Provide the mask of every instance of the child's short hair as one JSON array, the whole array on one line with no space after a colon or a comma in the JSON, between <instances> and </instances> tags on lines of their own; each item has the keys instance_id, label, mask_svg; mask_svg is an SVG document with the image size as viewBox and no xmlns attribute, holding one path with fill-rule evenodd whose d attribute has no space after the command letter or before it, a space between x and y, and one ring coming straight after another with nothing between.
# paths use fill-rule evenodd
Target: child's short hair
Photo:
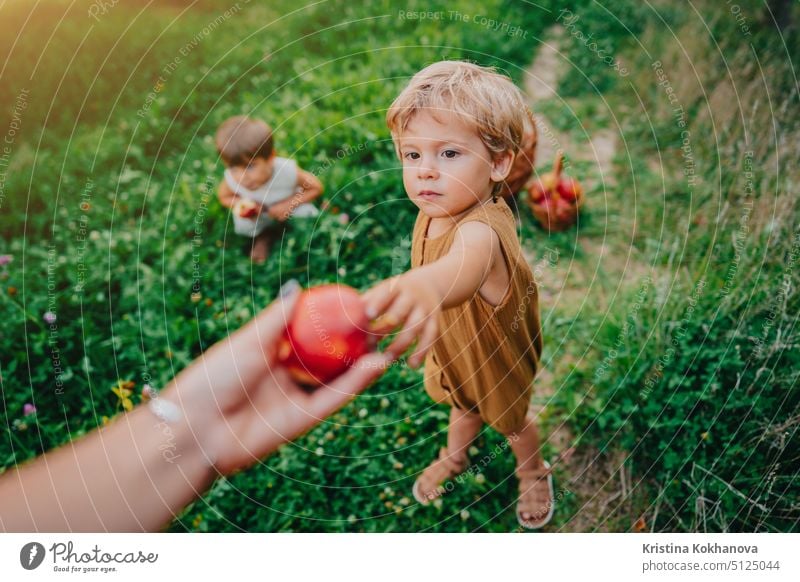
<instances>
[{"instance_id":1,"label":"child's short hair","mask_svg":"<svg viewBox=\"0 0 800 582\"><path fill-rule=\"evenodd\" d=\"M488 150L494 154L500 154L507 151L517 152L521 144L524 128L525 116L530 114L520 91L507 76L498 73L492 68L461 61L441 61L428 66L417 73L394 101L387 112L386 122L395 140L403 132L414 115L422 109L431 109L433 115L442 110L451 111L463 117L465 122L474 127Z\"/></svg>"},{"instance_id":2,"label":"child's short hair","mask_svg":"<svg viewBox=\"0 0 800 582\"><path fill-rule=\"evenodd\" d=\"M270 158L273 153L273 140L272 131L269 125L263 121L244 116L236 116L227 119L218 128L215 138L217 149L226 166L248 165L255 157Z\"/></svg>"}]
</instances>

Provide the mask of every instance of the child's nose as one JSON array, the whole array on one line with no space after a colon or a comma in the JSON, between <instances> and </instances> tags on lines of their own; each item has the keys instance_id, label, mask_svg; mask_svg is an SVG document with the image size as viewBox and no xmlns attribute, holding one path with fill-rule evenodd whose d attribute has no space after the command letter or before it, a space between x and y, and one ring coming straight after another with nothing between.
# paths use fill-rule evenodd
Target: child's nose
<instances>
[{"instance_id":1,"label":"child's nose","mask_svg":"<svg viewBox=\"0 0 800 582\"><path fill-rule=\"evenodd\" d=\"M423 162L418 168L418 175L419 179L434 179L438 177L438 170L431 163Z\"/></svg>"}]
</instances>

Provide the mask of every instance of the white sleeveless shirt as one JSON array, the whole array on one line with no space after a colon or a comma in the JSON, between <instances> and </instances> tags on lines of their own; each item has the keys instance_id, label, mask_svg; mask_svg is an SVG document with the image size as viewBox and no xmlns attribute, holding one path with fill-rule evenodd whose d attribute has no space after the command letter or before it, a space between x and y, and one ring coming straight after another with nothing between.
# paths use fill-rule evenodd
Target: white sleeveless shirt
<instances>
[{"instance_id":1,"label":"white sleeveless shirt","mask_svg":"<svg viewBox=\"0 0 800 582\"><path fill-rule=\"evenodd\" d=\"M296 161L276 156L274 160L273 173L269 180L255 190L248 189L234 179L229 169L225 170L224 178L233 192L244 199L248 199L268 207L292 197L297 190L298 180L298 171ZM261 233L266 227L277 222L264 212L253 218L244 218L233 213L235 232L240 235L254 237ZM310 204L300 204L294 212L292 216L314 216L318 214L317 208Z\"/></svg>"}]
</instances>

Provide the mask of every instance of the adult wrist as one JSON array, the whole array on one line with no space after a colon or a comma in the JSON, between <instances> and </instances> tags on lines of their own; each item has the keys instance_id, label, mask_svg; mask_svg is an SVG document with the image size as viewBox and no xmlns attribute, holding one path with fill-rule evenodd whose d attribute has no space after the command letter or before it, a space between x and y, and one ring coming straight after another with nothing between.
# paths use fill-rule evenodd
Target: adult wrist
<instances>
[{"instance_id":1,"label":"adult wrist","mask_svg":"<svg viewBox=\"0 0 800 582\"><path fill-rule=\"evenodd\" d=\"M188 463L193 474L204 475L203 480L212 481L217 476L214 453L207 444L212 440L210 436L214 431L213 415L209 411L204 409L198 398L191 398L181 394L174 384L167 389L154 395L146 405L153 419L153 428L161 433L161 441L158 447L164 460L173 464Z\"/></svg>"}]
</instances>

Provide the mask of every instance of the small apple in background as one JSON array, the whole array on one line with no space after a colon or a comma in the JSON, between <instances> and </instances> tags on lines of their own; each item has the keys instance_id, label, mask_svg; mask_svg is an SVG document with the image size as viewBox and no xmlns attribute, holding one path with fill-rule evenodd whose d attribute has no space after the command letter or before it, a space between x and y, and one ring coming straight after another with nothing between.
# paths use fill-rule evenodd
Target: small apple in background
<instances>
[{"instance_id":1,"label":"small apple in background","mask_svg":"<svg viewBox=\"0 0 800 582\"><path fill-rule=\"evenodd\" d=\"M240 199L234 204L234 211L240 218L254 218L260 213L260 205L253 201L248 199Z\"/></svg>"},{"instance_id":2,"label":"small apple in background","mask_svg":"<svg viewBox=\"0 0 800 582\"><path fill-rule=\"evenodd\" d=\"M558 151L552 172L547 173L531 181L528 187L528 203L534 215L543 226L549 230L556 231L564 230L576 222L579 210L583 201L583 193L580 184L573 178L562 175L563 163L563 152Z\"/></svg>"},{"instance_id":3,"label":"small apple in background","mask_svg":"<svg viewBox=\"0 0 800 582\"><path fill-rule=\"evenodd\" d=\"M529 188L529 196L531 200L538 202L547 199L549 200L556 186L556 176L555 171L544 174L534 179ZM559 158L557 158L556 167L560 170Z\"/></svg>"},{"instance_id":4,"label":"small apple in background","mask_svg":"<svg viewBox=\"0 0 800 582\"><path fill-rule=\"evenodd\" d=\"M557 184L557 192L563 199L570 202L574 202L582 196L582 189L579 183L574 179L570 177L561 177Z\"/></svg>"},{"instance_id":5,"label":"small apple in background","mask_svg":"<svg viewBox=\"0 0 800 582\"><path fill-rule=\"evenodd\" d=\"M369 321L360 296L356 290L345 285L332 284L313 287L302 292L297 301L278 349L278 361L285 366L294 380L304 387L312 389L331 381L347 370L363 355L369 352L374 346L374 336L368 332Z\"/></svg>"},{"instance_id":6,"label":"small apple in background","mask_svg":"<svg viewBox=\"0 0 800 582\"><path fill-rule=\"evenodd\" d=\"M533 186L529 192L529 197L532 202L536 203L540 203L547 200L545 190L541 188L533 188Z\"/></svg>"},{"instance_id":7,"label":"small apple in background","mask_svg":"<svg viewBox=\"0 0 800 582\"><path fill-rule=\"evenodd\" d=\"M554 202L555 206L555 214L556 220L560 223L569 223L573 219L574 207L571 203L563 198L557 198Z\"/></svg>"}]
</instances>

